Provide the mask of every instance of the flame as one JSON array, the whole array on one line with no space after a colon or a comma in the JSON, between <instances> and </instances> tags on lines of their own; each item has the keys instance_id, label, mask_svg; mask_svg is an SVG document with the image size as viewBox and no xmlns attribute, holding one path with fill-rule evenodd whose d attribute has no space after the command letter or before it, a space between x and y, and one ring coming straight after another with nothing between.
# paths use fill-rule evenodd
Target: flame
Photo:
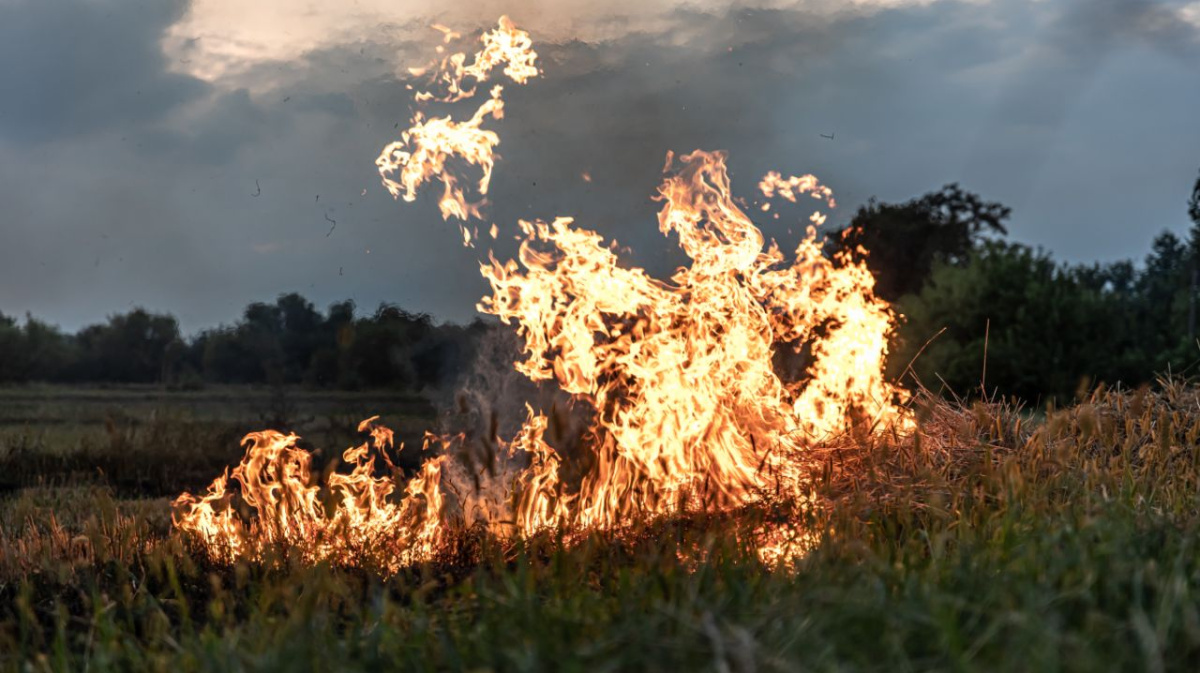
<instances>
[{"instance_id":1,"label":"flame","mask_svg":"<svg viewBox=\"0 0 1200 673\"><path fill-rule=\"evenodd\" d=\"M387 570L430 557L456 526L481 524L499 536L528 536L546 528L617 527L628 521L691 509L718 512L775 498L811 504L816 449L847 432L910 427L902 394L882 377L894 313L873 291L874 280L864 264L844 255L828 257L812 225L790 256L766 238L735 199L723 152L696 151L678 158L669 152L658 192L660 232L674 238L691 263L664 280L622 262L613 243L564 216L552 221L520 221L518 258L500 262L491 252L479 270L492 288L477 309L515 327L524 348L515 370L535 381L551 381L593 413L585 437L591 465L581 477L565 478L563 457L546 439L549 417L531 408L519 433L472 459L461 437L427 437L439 454L402 488L387 451L392 448L392 433L369 418L360 428L372 438L341 455L351 472L333 472L321 486L313 482L310 454L297 447L297 437L268 431L246 436L247 455L231 474L218 477L204 496L182 495L176 502L175 525L197 536L216 559L257 558L273 547L297 548L305 558L352 563L364 549L384 550ZM413 114L412 126L376 160L384 184L394 196L411 202L425 183L440 183L442 218L480 219L483 201L471 202L452 164L461 161L482 171L474 190L486 196L499 136L481 125L503 116L502 88L498 85L466 121ZM444 59L435 77L447 94L417 93L418 101L456 101L476 95L463 78L484 82L498 66L518 85L538 74L530 37L503 17L468 66L462 53ZM833 192L811 175L787 178L771 171L757 185L764 196L795 201L804 193L835 208ZM760 555L771 564L801 552L813 543L806 532L785 527L758 533ZM802 376L784 378L773 361L789 350L805 361ZM233 503L232 478L254 517L240 515ZM462 225L463 244L474 247L479 232ZM389 473L378 476L374 454L382 455ZM457 34L440 27L449 43Z\"/></svg>"},{"instance_id":2,"label":"flame","mask_svg":"<svg viewBox=\"0 0 1200 673\"><path fill-rule=\"evenodd\" d=\"M410 126L401 136L401 140L388 144L375 161L384 185L393 197L415 202L418 189L427 181L439 181L444 188L438 207L444 219L456 218L462 221L481 217L480 210L485 201L471 202L459 179L447 169L447 161L456 157L482 169L474 188L482 198L487 195L499 138L494 131L481 128L487 118L502 119L504 110L501 84L490 88L490 97L479 106L471 117L463 121L455 121L451 116L428 118L419 110L414 113ZM514 82L523 84L539 73L536 63L537 56L528 33L517 29L507 17L501 17L498 28L480 36L483 48L467 66L465 53L456 53L444 59L435 71L434 82L444 86L447 93L441 96L428 91L416 92L416 101L454 102L475 96L477 84L488 81L494 69L503 65L503 73ZM458 34L439 26L445 35L445 42L451 42ZM469 77L475 83L470 86L464 84ZM464 229L464 242L471 241Z\"/></svg>"},{"instance_id":3,"label":"flame","mask_svg":"<svg viewBox=\"0 0 1200 673\"><path fill-rule=\"evenodd\" d=\"M354 467L349 474L332 473L323 489L312 483L311 454L297 446L298 436L269 431L251 433L242 440L248 451L239 465L214 481L203 497L184 493L174 502L173 523L179 528L195 534L215 559L259 558L272 550L298 549L306 561L332 560L347 563L355 562L364 550L388 551L389 567L396 568L430 556L441 526L443 499L438 487L444 456L425 462L419 475L408 481L403 499L390 499L398 484L391 474L377 477L374 453L380 453L393 474L396 470L386 452L393 444L392 430L375 423L377 416L360 423L359 432L370 432L371 439L344 452L341 459ZM231 505L230 477L240 485L240 500L256 512L254 520L243 519Z\"/></svg>"},{"instance_id":4,"label":"flame","mask_svg":"<svg viewBox=\"0 0 1200 673\"><path fill-rule=\"evenodd\" d=\"M778 172L771 170L759 183L759 188L763 195L769 198L778 196L795 203L800 195L809 194L812 198L825 201L829 208L836 208L836 201L830 188L822 185L816 177L810 174L785 178ZM769 209L764 207L764 211Z\"/></svg>"},{"instance_id":5,"label":"flame","mask_svg":"<svg viewBox=\"0 0 1200 673\"><path fill-rule=\"evenodd\" d=\"M789 262L774 243L766 247L761 233L732 199L723 153L698 151L680 158L678 169L660 188L660 231L674 235L693 263L664 282L623 264L598 233L575 227L570 218L520 224L525 235L517 261L492 261L481 268L493 291L478 308L516 326L527 356L515 366L532 380L551 380L599 412L591 431L597 438L597 464L568 510L556 512L556 519L583 526L611 524L632 513L666 513L681 496L699 498L705 507L743 505L783 486L798 498L807 487L807 448L828 439L856 422L871 426L901 421L898 392L882 378L882 370L894 317L886 303L872 296L873 278L864 266L844 258L828 259L811 227ZM799 383L785 384L772 365L773 353L779 347L810 348L809 378Z\"/></svg>"}]
</instances>

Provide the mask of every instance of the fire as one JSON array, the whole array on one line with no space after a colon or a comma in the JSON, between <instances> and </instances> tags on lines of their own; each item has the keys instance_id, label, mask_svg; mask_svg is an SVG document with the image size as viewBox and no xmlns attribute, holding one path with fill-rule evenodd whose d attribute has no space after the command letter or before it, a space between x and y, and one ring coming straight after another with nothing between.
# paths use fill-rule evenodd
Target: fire
<instances>
[{"instance_id":1,"label":"fire","mask_svg":"<svg viewBox=\"0 0 1200 673\"><path fill-rule=\"evenodd\" d=\"M394 197L414 202L418 190L426 181L435 180L442 184L443 192L439 205L443 219L456 218L462 221L481 217L480 210L485 201L468 202L466 189L452 173L446 170L446 162L454 157L481 168L483 173L474 186L482 198L487 195L499 138L494 131L481 128L487 118L502 119L504 110L503 87L495 84L490 90L490 95L467 121L455 121L450 116L427 118L419 110L413 115L411 126L401 135L401 140L387 145L376 160L384 185ZM501 17L498 28L482 35L483 48L467 66L465 53L456 53L442 60L432 80L447 92L440 96L427 90L415 93L416 101L454 102L476 96L476 87L489 79L493 70L503 65L503 73L514 82L523 84L539 73L536 64L537 56L528 33L517 29L507 17ZM457 38L459 34L439 26L447 43ZM463 226L464 242L472 240Z\"/></svg>"},{"instance_id":2,"label":"fire","mask_svg":"<svg viewBox=\"0 0 1200 673\"><path fill-rule=\"evenodd\" d=\"M424 463L421 473L408 482L403 500L390 498L399 487L393 475L376 477L374 453L381 455L394 475L395 469L386 451L392 448L392 431L375 423L375 416L360 423L359 432L370 432L371 439L359 446L346 449L341 458L354 467L350 474L331 473L325 490L312 484L311 454L296 446L298 436L270 431L252 433L243 438L248 452L231 474L218 477L203 496L181 495L175 502L173 520L178 528L196 533L216 559L227 560L243 557L256 558L272 549L295 548L309 561L328 560L352 564L363 551L377 550L389 553L389 567L397 568L429 556L442 519L442 494L438 487L444 456ZM258 514L253 520L241 518L230 502L233 494L228 490L230 477L240 484L240 499ZM332 507L326 506L332 495Z\"/></svg>"},{"instance_id":3,"label":"fire","mask_svg":"<svg viewBox=\"0 0 1200 673\"><path fill-rule=\"evenodd\" d=\"M594 427L598 463L571 504L557 511L558 520L585 526L611 524L632 513L666 513L683 497L698 499L697 505L723 507L749 503L782 486L798 497L806 493L807 447L828 439L855 421L869 425L900 421L897 393L881 376L893 316L886 304L871 295L872 277L862 265L823 256L819 239L811 228L789 262L774 243L766 247L761 232L733 201L723 153L694 152L679 159L677 171L660 187L660 231L675 235L692 262L665 282L623 265L598 233L575 227L570 218L521 224L525 238L517 261L492 261L481 269L493 290L478 308L516 326L525 343L525 358L515 367L533 380L554 380L561 388L598 411ZM792 385L780 379L771 362L776 348L811 348L810 378Z\"/></svg>"},{"instance_id":4,"label":"fire","mask_svg":"<svg viewBox=\"0 0 1200 673\"><path fill-rule=\"evenodd\" d=\"M514 327L524 346L515 370L535 381L551 381L592 412L585 436L592 461L583 477L563 477L563 456L546 440L547 416L530 408L517 436L497 443L478 465L463 459L462 437L431 437L441 452L401 489L395 469L378 477L373 451L390 467L391 432L370 420L363 423L372 440L342 454L351 472L334 472L323 486L313 484L309 455L296 446L297 437L268 431L247 436L247 455L230 476L218 477L205 496L182 495L176 502L176 526L197 535L216 559L255 558L276 544L299 549L306 558L352 563L362 549L385 549L390 569L427 558L457 525L482 525L498 536L527 536L546 528L615 527L634 518L660 516L686 509L715 512L758 503L769 497L810 503L816 464L812 450L850 431L861 433L909 425L901 394L882 375L894 314L873 292L873 278L863 263L823 253L823 242L811 225L790 256L766 238L734 198L724 153L697 151L668 159L659 192L659 231L676 240L691 263L664 280L622 263L612 242L564 217L549 221L521 221L517 260L499 261L491 252L480 270L492 289L477 308ZM425 183L441 183L440 213L460 221L465 245L479 238L464 222L482 217L483 200L473 202L452 167L461 163L481 170L473 191L486 196L500 137L482 123L503 116L502 88L496 84L470 119L413 115L411 127L376 160L384 184L394 196L411 202ZM518 85L539 74L530 37L503 17L497 29L481 36L483 47L468 66L462 53L445 58L431 77L446 93L417 93L418 101L457 101L472 97L497 67ZM811 175L786 178L772 171L758 185L763 196L794 201L805 194L834 208L833 192ZM762 531L761 555L773 562L806 545L802 530ZM790 380L779 374L775 356L788 350L804 357L803 375ZM254 516L243 516L232 506L231 477ZM448 43L458 35L441 28Z\"/></svg>"}]
</instances>

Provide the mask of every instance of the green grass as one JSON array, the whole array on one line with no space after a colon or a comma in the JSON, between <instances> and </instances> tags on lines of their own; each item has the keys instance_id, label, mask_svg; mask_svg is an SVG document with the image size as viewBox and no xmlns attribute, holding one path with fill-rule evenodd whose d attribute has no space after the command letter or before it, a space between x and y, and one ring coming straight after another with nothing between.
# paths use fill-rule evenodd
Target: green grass
<instances>
[{"instance_id":1,"label":"green grass","mask_svg":"<svg viewBox=\"0 0 1200 673\"><path fill-rule=\"evenodd\" d=\"M284 556L266 565L216 566L169 529L167 497L142 497L108 483L110 476L28 479L0 499L0 668L15 670L362 670L687 670L747 671L800 670L1195 670L1200 662L1200 393L1171 383L1155 394L1098 393L1082 404L1034 419L1002 404L956 406L924 400L918 412L921 431L915 438L887 438L829 447L819 489L823 507L808 520L820 543L791 567L765 568L754 552L749 532L778 514L775 508L635 523L619 533L595 532L568 546L552 535L515 545L466 531L437 560L386 579L355 568L301 565ZM158 459L185 472L219 436L159 445ZM137 424L152 438L162 419ZM237 458L237 446L208 448Z\"/></svg>"}]
</instances>

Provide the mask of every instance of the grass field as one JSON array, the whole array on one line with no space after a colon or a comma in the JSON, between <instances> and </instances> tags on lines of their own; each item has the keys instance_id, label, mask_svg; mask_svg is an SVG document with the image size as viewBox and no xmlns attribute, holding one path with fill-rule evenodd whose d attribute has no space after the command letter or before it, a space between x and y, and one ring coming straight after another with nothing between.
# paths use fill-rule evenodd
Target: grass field
<instances>
[{"instance_id":1,"label":"grass field","mask_svg":"<svg viewBox=\"0 0 1200 673\"><path fill-rule=\"evenodd\" d=\"M337 450L352 443L356 421L376 413L415 438L431 423L432 408L421 400L400 396L219 389L190 392L32 388L0 391L0 667L6 670L363 670L718 670L1195 670L1200 662L1200 391L1169 383L1156 392L1100 393L1074 407L1032 415L1000 404L955 405L926 400L917 405L920 430L914 437L851 441L827 449L819 491L824 507L804 519L819 542L794 564L768 568L759 561L746 532L773 520L771 509L635 523L620 532L594 532L567 546L553 534L517 545L466 532L435 561L385 579L351 567L308 566L283 558L269 565L215 565L169 528L169 500L183 489L197 490L242 454L237 439L248 431L274 425L295 430L318 446Z\"/></svg>"},{"instance_id":2,"label":"grass field","mask_svg":"<svg viewBox=\"0 0 1200 673\"><path fill-rule=\"evenodd\" d=\"M423 398L404 394L310 391L274 388L218 387L195 391L165 391L154 387L74 388L36 387L0 389L0 494L27 487L96 485L108 487L119 497L175 496L185 488L201 488L226 466L237 462L243 452L238 441L249 431L270 427L303 435L309 447L342 448L360 440L355 427L363 419L378 413L398 431L398 440L419 447L434 414L432 405Z\"/></svg>"}]
</instances>

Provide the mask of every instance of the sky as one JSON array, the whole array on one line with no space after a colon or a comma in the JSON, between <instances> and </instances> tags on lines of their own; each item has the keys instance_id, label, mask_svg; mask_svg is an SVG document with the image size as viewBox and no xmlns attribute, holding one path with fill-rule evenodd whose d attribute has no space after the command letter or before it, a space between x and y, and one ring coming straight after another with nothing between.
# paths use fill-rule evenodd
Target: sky
<instances>
[{"instance_id":1,"label":"sky","mask_svg":"<svg viewBox=\"0 0 1200 673\"><path fill-rule=\"evenodd\" d=\"M814 173L839 196L830 225L845 224L868 198L902 202L952 182L1011 207L1010 237L1072 262L1142 259L1158 231L1187 231L1186 202L1200 167L1200 0L768 0L739 2L627 0L471 0L453 3L410 0L0 0L0 314L37 316L71 331L136 306L175 314L186 333L236 320L245 305L296 290L321 306L350 297L366 312L385 301L451 321L469 321L487 287L477 272L487 250L464 248L455 226L441 221L433 197L398 203L382 188L373 159L406 125L413 108L407 68L427 64L442 35L429 26L440 22L472 36L506 14L532 34L544 76L506 91L506 117L490 125L501 137L488 217L504 232L495 254L510 256L517 220L567 215L627 247L629 260L662 274L682 262L673 242L658 234L654 196L667 150L727 149L735 191L749 198L764 172ZM763 228L783 243L793 242L808 212L787 211Z\"/></svg>"}]
</instances>

